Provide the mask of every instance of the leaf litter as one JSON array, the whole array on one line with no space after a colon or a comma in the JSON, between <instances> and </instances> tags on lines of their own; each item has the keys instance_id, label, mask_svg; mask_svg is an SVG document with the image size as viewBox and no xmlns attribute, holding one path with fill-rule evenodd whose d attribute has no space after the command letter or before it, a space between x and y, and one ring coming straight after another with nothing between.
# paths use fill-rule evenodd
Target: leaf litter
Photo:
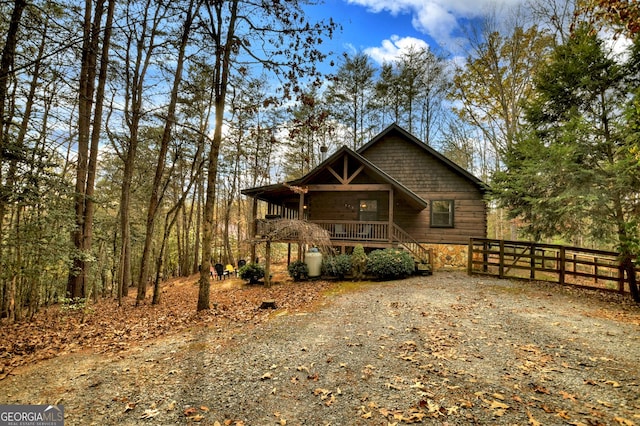
<instances>
[{"instance_id":1,"label":"leaf litter","mask_svg":"<svg viewBox=\"0 0 640 426\"><path fill-rule=\"evenodd\" d=\"M171 323L172 334L153 330L154 321L146 323L128 308L137 321L120 323L121 332L99 337L98 324L109 324L109 315L69 329L87 329L79 346L50 345L48 355L26 357L16 364L42 365L47 375L68 377L50 378L51 389L38 389L39 374L27 367L13 371L3 382L7 389L6 402L44 401L51 397L64 403L69 424L81 424L89 412L99 424L136 424L140 422L235 425L296 424L376 425L381 424L510 424L640 425L639 310L619 297L537 283L506 282L449 272L388 283L369 283L343 291L325 291L342 285L318 281L266 288L228 285L213 295L219 306L207 315L194 315L185 295L189 285L167 287L164 303L173 300L180 309L158 313L156 317ZM277 313L263 313L254 307L265 298L279 301ZM109 339L126 344L105 347ZM515 286L520 291L501 291L508 286ZM173 290L185 291L173 298Z\"/></svg>"}]
</instances>

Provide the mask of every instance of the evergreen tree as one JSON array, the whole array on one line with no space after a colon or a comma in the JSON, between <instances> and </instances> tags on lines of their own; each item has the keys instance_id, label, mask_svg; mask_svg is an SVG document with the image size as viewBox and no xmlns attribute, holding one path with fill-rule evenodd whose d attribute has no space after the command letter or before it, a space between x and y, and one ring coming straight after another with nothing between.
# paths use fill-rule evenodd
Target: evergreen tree
<instances>
[{"instance_id":1,"label":"evergreen tree","mask_svg":"<svg viewBox=\"0 0 640 426\"><path fill-rule=\"evenodd\" d=\"M519 140L506 151L505 160L506 171L496 173L493 185L494 193L502 205L510 210L512 216L524 219L526 226L524 231L535 239L560 236L570 240L577 235L586 234L598 242L616 245L622 253L623 263L627 267L634 252L640 247L637 220L640 186L636 177L640 172L640 164L637 159L637 129L633 126L634 107L625 115L625 104L630 97L637 103L637 80L634 88L631 70L637 66L637 55L624 67L607 55L593 28L585 24L578 27L566 43L557 47L535 81L535 95L526 106L527 128ZM634 279L631 287L635 299L640 301ZM628 278L635 278L635 273L630 273Z\"/></svg>"}]
</instances>

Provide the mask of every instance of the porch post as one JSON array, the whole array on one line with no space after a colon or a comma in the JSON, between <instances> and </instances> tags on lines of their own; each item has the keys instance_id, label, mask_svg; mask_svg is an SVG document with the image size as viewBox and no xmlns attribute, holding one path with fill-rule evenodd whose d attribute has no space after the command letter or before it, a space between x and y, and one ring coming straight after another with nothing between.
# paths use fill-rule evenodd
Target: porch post
<instances>
[{"instance_id":1,"label":"porch post","mask_svg":"<svg viewBox=\"0 0 640 426\"><path fill-rule=\"evenodd\" d=\"M393 243L393 234L394 212L394 194L393 187L391 187L389 191L389 216L388 235L388 239L389 243Z\"/></svg>"},{"instance_id":2,"label":"porch post","mask_svg":"<svg viewBox=\"0 0 640 426\"><path fill-rule=\"evenodd\" d=\"M304 194L302 191L299 195L299 205L298 220L304 220Z\"/></svg>"},{"instance_id":3,"label":"porch post","mask_svg":"<svg viewBox=\"0 0 640 426\"><path fill-rule=\"evenodd\" d=\"M258 200L254 196L252 204L251 216L252 218L250 228L250 258L249 262L254 262L256 258L256 245L257 223L257 206Z\"/></svg>"}]
</instances>

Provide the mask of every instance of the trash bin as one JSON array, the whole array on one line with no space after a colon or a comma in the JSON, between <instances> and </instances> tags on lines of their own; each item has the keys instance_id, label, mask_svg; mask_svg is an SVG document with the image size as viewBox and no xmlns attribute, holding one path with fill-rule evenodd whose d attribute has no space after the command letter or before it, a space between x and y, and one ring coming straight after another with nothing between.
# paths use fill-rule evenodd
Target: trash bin
<instances>
[{"instance_id":1,"label":"trash bin","mask_svg":"<svg viewBox=\"0 0 640 426\"><path fill-rule=\"evenodd\" d=\"M311 248L306 252L305 257L305 263L308 268L308 274L309 278L316 277L320 277L321 273L322 255L317 248Z\"/></svg>"}]
</instances>

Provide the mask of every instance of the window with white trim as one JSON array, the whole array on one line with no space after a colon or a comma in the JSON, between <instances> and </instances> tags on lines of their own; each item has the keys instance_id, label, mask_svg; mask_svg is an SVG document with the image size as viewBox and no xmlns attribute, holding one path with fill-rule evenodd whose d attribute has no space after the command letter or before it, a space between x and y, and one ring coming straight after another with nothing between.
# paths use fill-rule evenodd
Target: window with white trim
<instances>
[{"instance_id":1,"label":"window with white trim","mask_svg":"<svg viewBox=\"0 0 640 426\"><path fill-rule=\"evenodd\" d=\"M431 200L431 227L436 227L445 228L454 226L454 200Z\"/></svg>"}]
</instances>

